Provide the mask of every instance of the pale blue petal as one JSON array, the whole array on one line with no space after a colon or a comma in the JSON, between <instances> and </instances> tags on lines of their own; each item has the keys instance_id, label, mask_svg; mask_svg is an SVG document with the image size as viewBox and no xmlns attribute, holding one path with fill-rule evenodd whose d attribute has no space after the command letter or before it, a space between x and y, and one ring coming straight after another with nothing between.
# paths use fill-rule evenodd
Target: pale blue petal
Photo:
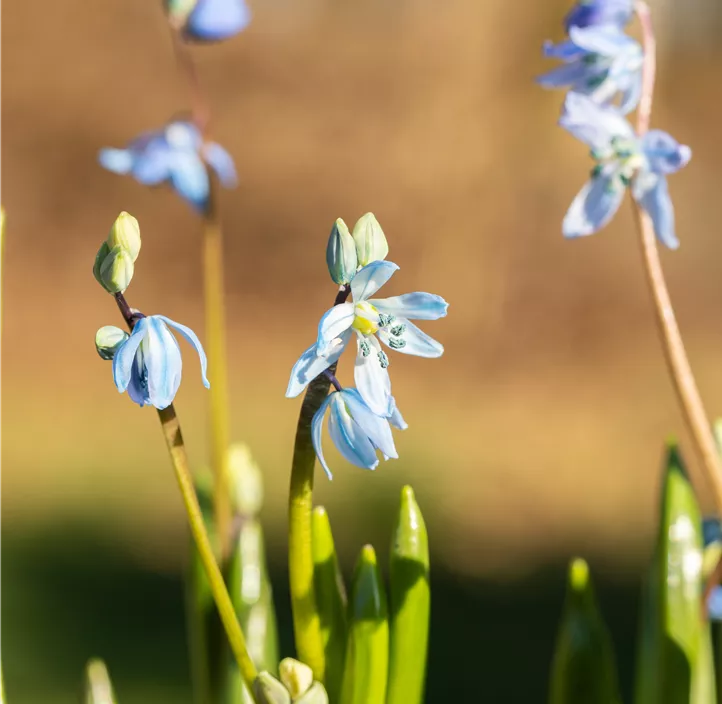
<instances>
[{"instance_id":1,"label":"pale blue petal","mask_svg":"<svg viewBox=\"0 0 722 704\"><path fill-rule=\"evenodd\" d=\"M656 236L661 243L671 249L677 249L680 245L675 233L675 220L673 203L669 194L666 178L662 175L650 174L640 174L635 183L633 193L635 198L649 215L653 223Z\"/></svg>"},{"instance_id":2,"label":"pale blue petal","mask_svg":"<svg viewBox=\"0 0 722 704\"><path fill-rule=\"evenodd\" d=\"M312 420L311 429L312 443L316 454L330 481L333 477L331 471L326 462L323 454L322 443L322 429L324 416L335 392L333 392L326 397L316 413L314 415Z\"/></svg>"},{"instance_id":3,"label":"pale blue petal","mask_svg":"<svg viewBox=\"0 0 722 704\"><path fill-rule=\"evenodd\" d=\"M722 586L715 586L712 590L709 596L707 604L708 616L711 621L722 621Z\"/></svg>"},{"instance_id":4,"label":"pale blue petal","mask_svg":"<svg viewBox=\"0 0 722 704\"><path fill-rule=\"evenodd\" d=\"M355 421L377 449L381 451L386 458L398 459L398 457L389 423L386 417L381 417L369 407L360 393L358 389L346 388L343 393L348 410Z\"/></svg>"},{"instance_id":5,"label":"pale blue petal","mask_svg":"<svg viewBox=\"0 0 722 704\"><path fill-rule=\"evenodd\" d=\"M385 299L374 299L369 302L381 312L410 319L429 320L436 320L447 315L448 303L441 297L437 295L423 292L415 292Z\"/></svg>"},{"instance_id":6,"label":"pale blue petal","mask_svg":"<svg viewBox=\"0 0 722 704\"><path fill-rule=\"evenodd\" d=\"M548 88L556 88L576 85L587 79L590 73L590 66L581 61L576 61L559 66L536 78L536 82L543 87Z\"/></svg>"},{"instance_id":7,"label":"pale blue petal","mask_svg":"<svg viewBox=\"0 0 722 704\"><path fill-rule=\"evenodd\" d=\"M335 341L347 330L352 326L355 317L353 304L347 302L335 306L328 310L322 317L318 327L317 346L317 354L320 356L328 356L335 348L339 343Z\"/></svg>"},{"instance_id":8,"label":"pale blue petal","mask_svg":"<svg viewBox=\"0 0 722 704\"><path fill-rule=\"evenodd\" d=\"M147 375L144 364L142 352L139 349L132 366L131 377L127 389L128 394L132 401L143 407L151 404L147 382Z\"/></svg>"},{"instance_id":9,"label":"pale blue petal","mask_svg":"<svg viewBox=\"0 0 722 704\"><path fill-rule=\"evenodd\" d=\"M388 416L390 412L391 390L391 383L388 369L382 366L380 356L387 357L382 351L378 340L373 336L367 336L359 335L357 341L358 346L354 370L354 380L359 393L373 413L383 417ZM364 338L367 342L371 352L365 357L361 350L361 342Z\"/></svg>"},{"instance_id":10,"label":"pale blue petal","mask_svg":"<svg viewBox=\"0 0 722 704\"><path fill-rule=\"evenodd\" d=\"M233 36L241 31L249 24L251 17L249 9L243 0L199 0L190 15L187 22L186 31L195 38L204 41L219 41Z\"/></svg>"},{"instance_id":11,"label":"pale blue petal","mask_svg":"<svg viewBox=\"0 0 722 704\"><path fill-rule=\"evenodd\" d=\"M642 139L642 149L652 171L663 174L668 174L676 172L687 164L691 157L691 149L685 145L681 145L669 134L660 130L649 130Z\"/></svg>"},{"instance_id":12,"label":"pale blue petal","mask_svg":"<svg viewBox=\"0 0 722 704\"><path fill-rule=\"evenodd\" d=\"M180 385L182 370L182 359L178 344L168 328L159 316L150 316L148 320L148 331L141 346L147 371L148 395L151 403L161 411L172 403Z\"/></svg>"},{"instance_id":13,"label":"pale blue petal","mask_svg":"<svg viewBox=\"0 0 722 704\"><path fill-rule=\"evenodd\" d=\"M133 364L138 348L147 332L148 326L147 318L142 318L137 321L129 338L117 349L113 359L113 372L114 382L120 393L125 392L130 382Z\"/></svg>"},{"instance_id":14,"label":"pale blue petal","mask_svg":"<svg viewBox=\"0 0 722 704\"><path fill-rule=\"evenodd\" d=\"M375 469L379 462L375 450L374 446L366 434L355 420L351 416L348 411L342 393L333 393L330 405L329 424L329 433L338 450L347 461L359 467L369 469Z\"/></svg>"},{"instance_id":15,"label":"pale blue petal","mask_svg":"<svg viewBox=\"0 0 722 704\"><path fill-rule=\"evenodd\" d=\"M338 360L352 336L352 330L350 329L341 334L339 338L342 342L327 356L318 356L316 344L306 350L295 364L293 368L286 393L286 397L291 398L298 396L313 379Z\"/></svg>"},{"instance_id":16,"label":"pale blue petal","mask_svg":"<svg viewBox=\"0 0 722 704\"><path fill-rule=\"evenodd\" d=\"M399 268L395 263L387 261L374 261L359 270L351 281L351 289L353 300L357 303L367 299L379 290L392 276Z\"/></svg>"},{"instance_id":17,"label":"pale blue petal","mask_svg":"<svg viewBox=\"0 0 722 704\"><path fill-rule=\"evenodd\" d=\"M165 316L160 315L152 316L158 318L177 331L195 348L200 360L201 371L203 383L206 388L210 388L210 383L207 378L207 358L203 347L197 335L188 327L174 321Z\"/></svg>"},{"instance_id":18,"label":"pale blue petal","mask_svg":"<svg viewBox=\"0 0 722 704\"><path fill-rule=\"evenodd\" d=\"M189 152L198 153L203 145L203 138L201 132L192 122L182 121L176 121L168 124L160 135L163 142L172 152Z\"/></svg>"},{"instance_id":19,"label":"pale blue petal","mask_svg":"<svg viewBox=\"0 0 722 704\"><path fill-rule=\"evenodd\" d=\"M569 12L565 18L565 26L569 31L573 26L584 27L596 25L612 25L621 28L629 22L633 13L633 0L580 0Z\"/></svg>"},{"instance_id":20,"label":"pale blue petal","mask_svg":"<svg viewBox=\"0 0 722 704\"><path fill-rule=\"evenodd\" d=\"M389 416L389 423L395 427L400 430L406 430L408 426L401 413L396 405L395 399L392 396L392 406L393 410Z\"/></svg>"},{"instance_id":21,"label":"pale blue petal","mask_svg":"<svg viewBox=\"0 0 722 704\"><path fill-rule=\"evenodd\" d=\"M172 158L172 154L166 145L155 144L142 153L137 154L135 161L133 165L132 174L135 179L143 185L154 186L159 184L169 179Z\"/></svg>"},{"instance_id":22,"label":"pale blue petal","mask_svg":"<svg viewBox=\"0 0 722 704\"><path fill-rule=\"evenodd\" d=\"M619 208L622 201L625 189L614 174L615 169L611 168L590 179L581 190L572 203L563 221L562 230L565 237L572 238L593 234L606 225L612 218Z\"/></svg>"},{"instance_id":23,"label":"pale blue petal","mask_svg":"<svg viewBox=\"0 0 722 704\"><path fill-rule=\"evenodd\" d=\"M171 169L171 183L180 196L198 209L203 210L206 206L209 193L209 181L205 166L196 152L179 152L174 154Z\"/></svg>"},{"instance_id":24,"label":"pale blue petal","mask_svg":"<svg viewBox=\"0 0 722 704\"><path fill-rule=\"evenodd\" d=\"M567 93L562 114L559 120L560 125L578 139L587 144L593 149L603 149L609 146L612 138L617 137L628 139L635 139L632 127L623 115L614 107L604 107L597 104L589 97L575 92Z\"/></svg>"},{"instance_id":25,"label":"pale blue petal","mask_svg":"<svg viewBox=\"0 0 722 704\"><path fill-rule=\"evenodd\" d=\"M406 329L402 336L392 336L387 329L381 329L376 333L381 341L395 351L416 356L428 358L435 358L440 357L444 351L443 345L426 334L411 322L404 318L399 317L396 322L405 325ZM403 343L406 343L399 347L399 340Z\"/></svg>"},{"instance_id":26,"label":"pale blue petal","mask_svg":"<svg viewBox=\"0 0 722 704\"><path fill-rule=\"evenodd\" d=\"M722 525L717 517L705 517L702 523L703 541L705 547L714 542L722 542Z\"/></svg>"},{"instance_id":27,"label":"pale blue petal","mask_svg":"<svg viewBox=\"0 0 722 704\"><path fill-rule=\"evenodd\" d=\"M548 58L558 59L567 62L574 61L586 55L588 52L580 48L572 41L568 39L558 43L554 43L549 41L545 41L543 47L543 55Z\"/></svg>"},{"instance_id":28,"label":"pale blue petal","mask_svg":"<svg viewBox=\"0 0 722 704\"><path fill-rule=\"evenodd\" d=\"M642 71L636 71L622 90L620 105L620 112L625 115L636 109L641 98L643 77Z\"/></svg>"},{"instance_id":29,"label":"pale blue petal","mask_svg":"<svg viewBox=\"0 0 722 704\"><path fill-rule=\"evenodd\" d=\"M237 176L235 166L232 157L223 147L216 143L209 143L205 145L204 152L205 159L207 163L214 171L218 177L222 185L227 188L233 188L237 183Z\"/></svg>"},{"instance_id":30,"label":"pale blue petal","mask_svg":"<svg viewBox=\"0 0 722 704\"><path fill-rule=\"evenodd\" d=\"M620 30L611 26L594 26L585 28L575 27L570 27L569 36L573 43L590 53L613 57L625 51L629 51L631 47L638 44L635 40L625 34Z\"/></svg>"},{"instance_id":31,"label":"pale blue petal","mask_svg":"<svg viewBox=\"0 0 722 704\"><path fill-rule=\"evenodd\" d=\"M129 173L133 167L134 159L133 155L128 149L103 148L99 153L99 163L106 169L114 173L124 175Z\"/></svg>"}]
</instances>

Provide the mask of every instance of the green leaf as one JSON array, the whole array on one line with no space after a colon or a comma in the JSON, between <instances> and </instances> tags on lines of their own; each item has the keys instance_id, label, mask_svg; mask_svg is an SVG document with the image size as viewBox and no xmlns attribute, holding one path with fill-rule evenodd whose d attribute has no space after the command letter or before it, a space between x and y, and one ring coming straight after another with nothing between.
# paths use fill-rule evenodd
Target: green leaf
<instances>
[{"instance_id":1,"label":"green leaf","mask_svg":"<svg viewBox=\"0 0 722 704\"><path fill-rule=\"evenodd\" d=\"M429 560L428 536L424 520L411 486L402 488L400 506L392 540L390 563L390 647L387 704L422 704L424 691L428 643L430 608Z\"/></svg>"},{"instance_id":2,"label":"green leaf","mask_svg":"<svg viewBox=\"0 0 722 704\"><path fill-rule=\"evenodd\" d=\"M354 572L349 605L349 627L345 669L340 704L382 704L385 700L388 674L389 637L386 596L374 549L368 544L362 550Z\"/></svg>"},{"instance_id":3,"label":"green leaf","mask_svg":"<svg viewBox=\"0 0 722 704\"><path fill-rule=\"evenodd\" d=\"M84 676L84 685L83 704L117 704L117 702L105 663L99 659L91 659L86 666Z\"/></svg>"},{"instance_id":4,"label":"green leaf","mask_svg":"<svg viewBox=\"0 0 722 704\"><path fill-rule=\"evenodd\" d=\"M700 510L692 488L688 480L676 445L670 444L668 451L662 488L659 532L652 563L643 588L639 646L635 693L635 704L711 704L707 697L714 685L710 680L708 647L709 627L704 623L701 608L703 587L702 582L703 543Z\"/></svg>"},{"instance_id":5,"label":"green leaf","mask_svg":"<svg viewBox=\"0 0 722 704\"><path fill-rule=\"evenodd\" d=\"M340 570L328 514L324 508L320 506L313 510L312 529L314 572L314 587L326 659L325 684L329 697L334 702L338 701L340 694L343 675L347 634L347 597L342 575Z\"/></svg>"},{"instance_id":6,"label":"green leaf","mask_svg":"<svg viewBox=\"0 0 722 704\"><path fill-rule=\"evenodd\" d=\"M617 704L621 702L611 639L599 612L587 564L583 559L574 559L570 565L564 609L557 640L552 668L549 704Z\"/></svg>"}]
</instances>

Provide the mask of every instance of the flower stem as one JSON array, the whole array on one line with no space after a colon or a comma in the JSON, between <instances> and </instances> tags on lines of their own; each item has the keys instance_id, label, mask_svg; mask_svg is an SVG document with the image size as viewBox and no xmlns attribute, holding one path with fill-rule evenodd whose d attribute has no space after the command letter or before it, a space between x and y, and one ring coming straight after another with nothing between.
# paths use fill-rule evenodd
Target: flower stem
<instances>
[{"instance_id":1,"label":"flower stem","mask_svg":"<svg viewBox=\"0 0 722 704\"><path fill-rule=\"evenodd\" d=\"M718 515L722 515L722 467L710 425L685 349L664 277L652 221L648 214L632 199L647 280L654 304L655 316L667 366L685 419L701 462L702 469L707 483L711 489ZM656 70L655 41L649 8L645 2L636 2L635 10L641 24L645 54L643 73L643 88L637 116L637 133L640 138L649 128Z\"/></svg>"},{"instance_id":2,"label":"flower stem","mask_svg":"<svg viewBox=\"0 0 722 704\"><path fill-rule=\"evenodd\" d=\"M323 681L325 670L325 656L319 616L316 605L313 582L314 568L312 545L312 522L314 469L316 457L312 442L311 429L312 420L327 395L330 382L328 375L322 373L309 384L301 407L295 440L291 474L289 504L289 576L297 657L311 667L317 680ZM351 289L346 286L340 289L334 305L344 303ZM332 364L328 371L334 376L337 364Z\"/></svg>"},{"instance_id":3,"label":"flower stem","mask_svg":"<svg viewBox=\"0 0 722 704\"><path fill-rule=\"evenodd\" d=\"M214 477L213 492L214 519L218 535L221 556L224 560L229 554L231 532L231 505L229 491L228 451L229 441L229 411L225 323L223 252L222 232L217 204L217 185L209 168L209 198L203 221L203 254L206 337L210 386L211 463Z\"/></svg>"},{"instance_id":4,"label":"flower stem","mask_svg":"<svg viewBox=\"0 0 722 704\"><path fill-rule=\"evenodd\" d=\"M192 534L194 538L202 564L206 573L211 591L240 671L250 692L257 673L246 646L245 639L207 534L188 465L187 456L179 423L172 404L166 408L158 411L164 435L187 514Z\"/></svg>"}]
</instances>

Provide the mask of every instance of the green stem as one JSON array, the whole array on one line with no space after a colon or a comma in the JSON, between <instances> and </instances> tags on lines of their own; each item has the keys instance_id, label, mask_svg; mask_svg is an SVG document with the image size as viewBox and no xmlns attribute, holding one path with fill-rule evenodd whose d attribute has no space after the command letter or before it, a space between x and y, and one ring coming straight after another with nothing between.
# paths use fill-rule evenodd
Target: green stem
<instances>
[{"instance_id":1,"label":"green stem","mask_svg":"<svg viewBox=\"0 0 722 704\"><path fill-rule=\"evenodd\" d=\"M250 689L258 674L247 650L245 639L216 559L207 533L189 469L187 457L179 422L172 404L166 408L158 411L164 435L190 524L191 531L215 601L231 647L244 680Z\"/></svg>"},{"instance_id":2,"label":"green stem","mask_svg":"<svg viewBox=\"0 0 722 704\"><path fill-rule=\"evenodd\" d=\"M208 202L203 221L203 255L206 332L206 344L210 390L211 463L214 477L213 494L214 520L219 540L220 553L223 560L228 556L230 547L231 508L229 493L228 450L229 442L229 411L225 322L223 253L222 232L217 204L217 186L213 174L208 170L210 188Z\"/></svg>"}]
</instances>

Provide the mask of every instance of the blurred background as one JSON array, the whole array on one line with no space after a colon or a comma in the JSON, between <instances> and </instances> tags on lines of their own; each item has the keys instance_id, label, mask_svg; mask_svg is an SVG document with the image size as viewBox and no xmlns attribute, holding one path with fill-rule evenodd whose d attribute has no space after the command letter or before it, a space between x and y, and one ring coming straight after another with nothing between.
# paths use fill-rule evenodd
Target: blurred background
<instances>
[{"instance_id":1,"label":"blurred background","mask_svg":"<svg viewBox=\"0 0 722 704\"><path fill-rule=\"evenodd\" d=\"M286 655L292 653L285 559L287 481L299 401L283 398L291 364L314 339L317 321L336 293L325 266L325 241L335 218L354 221L369 209L379 218L401 270L384 291L389 295L420 289L442 294L451 304L449 318L422 326L446 345L445 357L435 361L397 355L391 360L395 395L411 428L396 439L401 458L366 474L333 455L335 482L318 477L316 499L328 506L347 572L364 542L374 542L385 555L399 488L411 481L429 523L433 555L433 622L428 701L543 702L568 557L583 553L592 565L617 648L622 679L628 692L633 664L637 593L654 531L663 440L678 434L693 462L658 344L628 205L602 234L582 241L563 242L560 219L591 168L584 147L554 125L563 95L536 88L532 79L549 66L540 58L543 39L561 39L566 0L539 3L463 0L253 0L254 22L244 34L224 44L193 49L214 112L213 133L235 157L242 183L222 197L226 242L233 439L246 441L266 473L265 519ZM160 3L146 0L47 3L3 2L2 201L8 215L4 300L2 458L2 655L8 693L12 704L63 704L76 701L82 665L91 654L106 658L122 702L190 703L182 608L182 577L188 543L183 513L153 410L140 410L114 389L110 368L92 350L95 329L120 321L115 306L90 275L96 250L119 211L128 210L140 220L144 244L128 299L147 313L162 313L202 332L200 226L192 211L167 189L153 191L103 171L95 161L100 146L119 146L188 107L188 95L177 73ZM722 7L714 0L653 2L661 50L654 124L693 146L694 160L671 181L682 249L662 256L688 350L710 414L722 413L722 278L719 107L722 96ZM206 396L187 347L186 374L176 403L193 461L200 467L207 458ZM352 364L344 357L339 377L348 379Z\"/></svg>"}]
</instances>

